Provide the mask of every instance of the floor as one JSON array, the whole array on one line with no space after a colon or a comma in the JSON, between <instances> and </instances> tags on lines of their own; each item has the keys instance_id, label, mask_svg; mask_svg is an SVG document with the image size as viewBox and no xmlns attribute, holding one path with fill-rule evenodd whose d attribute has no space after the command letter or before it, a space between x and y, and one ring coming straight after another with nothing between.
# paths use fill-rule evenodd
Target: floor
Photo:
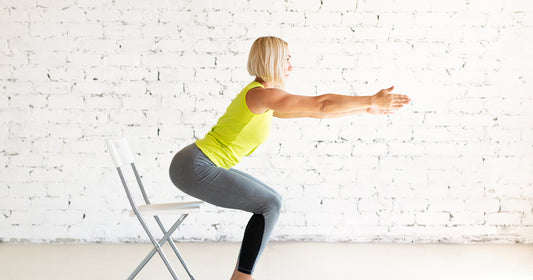
<instances>
[{"instance_id":1,"label":"floor","mask_svg":"<svg viewBox=\"0 0 533 280\"><path fill-rule=\"evenodd\" d=\"M261 280L304 279L309 280L350 279L410 279L484 279L520 280L533 279L533 245L457 245L435 244L372 244L350 243L313 243L273 242L267 247L254 274L254 279ZM149 244L105 244L61 245L20 245L0 244L0 280L49 279L58 280L111 279L126 279L151 248ZM237 243L186 243L178 245L194 275L196 280L228 280L233 268L239 247ZM172 279L157 254L135 279ZM180 279L189 279L178 266L177 258L172 258L172 262L177 269ZM171 254L168 244L164 249Z\"/></svg>"}]
</instances>

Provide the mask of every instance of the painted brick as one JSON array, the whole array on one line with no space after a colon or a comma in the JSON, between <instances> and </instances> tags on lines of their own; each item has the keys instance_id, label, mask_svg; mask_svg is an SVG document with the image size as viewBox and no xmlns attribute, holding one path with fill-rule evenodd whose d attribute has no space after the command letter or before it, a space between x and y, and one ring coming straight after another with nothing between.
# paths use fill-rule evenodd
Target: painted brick
<instances>
[{"instance_id":1,"label":"painted brick","mask_svg":"<svg viewBox=\"0 0 533 280\"><path fill-rule=\"evenodd\" d=\"M516 225L520 224L521 220L521 214L519 213L493 213L487 215L487 224L492 225Z\"/></svg>"},{"instance_id":2,"label":"painted brick","mask_svg":"<svg viewBox=\"0 0 533 280\"><path fill-rule=\"evenodd\" d=\"M79 242L147 242L137 222L126 214L128 206L102 139L126 136L135 149L137 159L152 198L181 199L188 196L176 192L166 173L173 154L209 131L229 103L251 79L246 70L247 54L255 37L267 35L282 36L290 45L294 69L286 91L311 96L327 93L370 95L394 83L397 92L409 94L414 102L392 116L351 116L339 119L298 119L274 121L271 138L237 167L263 180L284 195L284 207L273 240L432 242L531 242L531 140L531 82L528 63L532 57L532 6L526 0L376 1L164 1L20 1L5 0L0 35L0 154L0 219L3 242L50 242L68 240ZM239 241L249 214L208 206L183 225L182 241Z\"/></svg>"},{"instance_id":3,"label":"painted brick","mask_svg":"<svg viewBox=\"0 0 533 280\"><path fill-rule=\"evenodd\" d=\"M467 9L470 11L481 12L492 12L497 11L503 9L503 5L505 1L500 0L485 2L487 1L478 0L468 1Z\"/></svg>"},{"instance_id":4,"label":"painted brick","mask_svg":"<svg viewBox=\"0 0 533 280\"><path fill-rule=\"evenodd\" d=\"M457 212L453 209L450 214L451 215L450 222L451 224L456 225L481 225L485 224L486 219L484 214L483 213L461 212L462 211Z\"/></svg>"},{"instance_id":5,"label":"painted brick","mask_svg":"<svg viewBox=\"0 0 533 280\"><path fill-rule=\"evenodd\" d=\"M449 223L450 221L450 214L448 213L432 212L428 212L426 213L416 213L415 216L416 223L420 225L445 225Z\"/></svg>"},{"instance_id":6,"label":"painted brick","mask_svg":"<svg viewBox=\"0 0 533 280\"><path fill-rule=\"evenodd\" d=\"M0 34L3 37L9 38L13 37L17 37L23 34L28 34L29 30L28 24L24 23L8 22L2 21L3 28L1 29Z\"/></svg>"},{"instance_id":7,"label":"painted brick","mask_svg":"<svg viewBox=\"0 0 533 280\"><path fill-rule=\"evenodd\" d=\"M500 203L498 200L494 199L473 199L469 200L465 200L465 209L474 212L487 212L489 213L498 212L500 208Z\"/></svg>"},{"instance_id":8,"label":"painted brick","mask_svg":"<svg viewBox=\"0 0 533 280\"><path fill-rule=\"evenodd\" d=\"M533 211L533 204L531 201L525 200L502 200L501 203L501 211L506 212L521 212L528 213Z\"/></svg>"}]
</instances>

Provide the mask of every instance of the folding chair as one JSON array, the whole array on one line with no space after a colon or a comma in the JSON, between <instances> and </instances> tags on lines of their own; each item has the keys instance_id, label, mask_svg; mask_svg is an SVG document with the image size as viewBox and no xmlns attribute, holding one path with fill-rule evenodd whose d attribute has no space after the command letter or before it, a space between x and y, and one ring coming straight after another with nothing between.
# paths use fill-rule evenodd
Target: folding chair
<instances>
[{"instance_id":1,"label":"folding chair","mask_svg":"<svg viewBox=\"0 0 533 280\"><path fill-rule=\"evenodd\" d=\"M138 219L148 236L154 247L128 278L128 280L133 279L149 261L157 251L174 279L179 280L161 247L168 241L179 260L189 276L191 280L195 280L194 279L180 253L171 237L174 231L175 232L190 212L197 212L203 203L202 201L196 201L173 203L151 204L146 193L134 163L133 156L128 143L126 139L114 140L106 140L107 146L124 187L125 191L133 212ZM123 168L130 165L136 178L137 183L144 199L145 204L137 206L134 201L131 191L124 177ZM147 226L143 216L153 216L164 235L158 243ZM158 215L181 215L168 231L166 231Z\"/></svg>"}]
</instances>

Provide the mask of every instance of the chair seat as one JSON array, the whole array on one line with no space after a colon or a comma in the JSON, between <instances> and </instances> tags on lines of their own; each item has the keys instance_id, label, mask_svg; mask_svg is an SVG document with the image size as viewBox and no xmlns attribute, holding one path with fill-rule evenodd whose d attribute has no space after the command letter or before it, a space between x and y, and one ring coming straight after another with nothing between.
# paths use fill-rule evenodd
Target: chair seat
<instances>
[{"instance_id":1,"label":"chair seat","mask_svg":"<svg viewBox=\"0 0 533 280\"><path fill-rule=\"evenodd\" d=\"M172 215L189 213L198 212L200 208L204 202L202 201L191 201L187 202L165 203L139 205L138 208L141 215L149 215L153 216L166 215ZM134 215L133 211L130 213Z\"/></svg>"}]
</instances>

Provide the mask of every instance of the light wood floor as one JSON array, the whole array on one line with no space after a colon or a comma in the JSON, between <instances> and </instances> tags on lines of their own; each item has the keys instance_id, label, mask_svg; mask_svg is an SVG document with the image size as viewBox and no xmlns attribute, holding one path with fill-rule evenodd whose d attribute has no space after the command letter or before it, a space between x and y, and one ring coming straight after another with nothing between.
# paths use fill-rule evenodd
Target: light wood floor
<instances>
[{"instance_id":1,"label":"light wood floor","mask_svg":"<svg viewBox=\"0 0 533 280\"><path fill-rule=\"evenodd\" d=\"M285 243L272 242L267 248L262 256L254 274L254 279L263 280L304 279L308 280L353 279L432 279L464 279L473 280L477 279L528 280L533 279L533 245L457 245L435 244L367 244L345 243ZM126 279L129 274L152 248L150 244L95 244L73 245L20 245L0 244L0 280L49 279L58 280L111 279ZM189 266L197 280L228 280L234 266L239 247L237 243L186 243L178 245ZM136 279L172 279L157 254ZM181 279L187 279L175 256L171 260ZM171 252L168 246L164 248L170 256Z\"/></svg>"}]
</instances>

